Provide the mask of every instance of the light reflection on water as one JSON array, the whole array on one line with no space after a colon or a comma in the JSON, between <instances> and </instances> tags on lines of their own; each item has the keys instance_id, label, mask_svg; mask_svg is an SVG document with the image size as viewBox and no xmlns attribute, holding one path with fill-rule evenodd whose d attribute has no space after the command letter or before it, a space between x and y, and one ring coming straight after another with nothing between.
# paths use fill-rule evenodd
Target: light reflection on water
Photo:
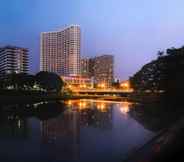
<instances>
[{"instance_id":1,"label":"light reflection on water","mask_svg":"<svg viewBox=\"0 0 184 162\"><path fill-rule=\"evenodd\" d=\"M5 119L0 122L1 129L0 134L0 143L2 147L0 150L0 161L15 161L15 159L20 162L21 161L57 162L62 161L70 162L74 161L89 162L102 162L100 161L118 162L131 151L138 147L151 138L155 134L145 129L142 125L128 115L129 110L133 108L132 103L126 102L116 102L93 100L70 100L65 102L67 108L56 115L50 116L51 112L48 113L46 117L45 116L46 111L50 111L49 108L53 109L55 106L51 104L48 107L48 103L44 105L37 104L37 106L33 116L25 115L19 116L15 115L10 118ZM62 104L60 108L58 103L57 105L58 109L64 109ZM32 117L39 112L40 114L35 117ZM41 111L39 108L40 105Z\"/></svg>"}]
</instances>

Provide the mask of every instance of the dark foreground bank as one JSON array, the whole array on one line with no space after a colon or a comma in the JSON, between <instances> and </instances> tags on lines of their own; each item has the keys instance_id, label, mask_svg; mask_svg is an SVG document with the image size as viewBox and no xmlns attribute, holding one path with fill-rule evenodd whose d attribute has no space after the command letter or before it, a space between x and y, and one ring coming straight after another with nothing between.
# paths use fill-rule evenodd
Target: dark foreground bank
<instances>
[{"instance_id":1,"label":"dark foreground bank","mask_svg":"<svg viewBox=\"0 0 184 162\"><path fill-rule=\"evenodd\" d=\"M184 119L182 118L170 127L163 130L149 142L145 145L133 153L132 153L124 160L122 161L127 162L160 162L177 161L177 159L181 159L179 160L182 161L184 160L183 154L184 144L183 138L184 132Z\"/></svg>"}]
</instances>

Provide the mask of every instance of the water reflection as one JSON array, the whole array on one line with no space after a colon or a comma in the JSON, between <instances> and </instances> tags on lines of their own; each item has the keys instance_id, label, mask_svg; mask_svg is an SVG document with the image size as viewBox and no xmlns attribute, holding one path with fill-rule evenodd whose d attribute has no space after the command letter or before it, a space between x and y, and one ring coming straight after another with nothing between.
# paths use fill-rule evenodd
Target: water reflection
<instances>
[{"instance_id":1,"label":"water reflection","mask_svg":"<svg viewBox=\"0 0 184 162\"><path fill-rule=\"evenodd\" d=\"M184 113L183 109L181 109L181 105L176 105L171 102L168 101L168 103L158 103L140 104L134 104L130 105L129 113L129 117L130 116L136 120L138 122L143 125L145 129L147 129L151 131L158 132L163 129L167 127L182 117ZM173 114L173 110L174 108L174 112Z\"/></svg>"},{"instance_id":2,"label":"water reflection","mask_svg":"<svg viewBox=\"0 0 184 162\"><path fill-rule=\"evenodd\" d=\"M128 102L123 102L119 104L121 113L125 115L127 115L130 110L132 103Z\"/></svg>"},{"instance_id":3,"label":"water reflection","mask_svg":"<svg viewBox=\"0 0 184 162\"><path fill-rule=\"evenodd\" d=\"M69 109L70 113L71 113L70 109L71 110L74 112L77 112L78 117L79 116L78 120L80 121L80 125L83 126L90 126L104 128L111 128L112 126L112 103L107 102L103 101L94 102L94 100L74 100L72 101L67 101L66 103Z\"/></svg>"},{"instance_id":4,"label":"water reflection","mask_svg":"<svg viewBox=\"0 0 184 162\"><path fill-rule=\"evenodd\" d=\"M121 161L123 157L127 155L128 152L136 147L141 145L153 136L153 133L143 128L140 124L130 117L128 112L132 109L132 104L128 102L121 102L115 103L107 101L85 100L71 100L64 102L46 102L29 105L2 105L0 109L1 110L0 127L1 125L0 134L0 143L2 147L0 150L0 161L26 161L50 162L67 161L93 162L110 161Z\"/></svg>"},{"instance_id":5,"label":"water reflection","mask_svg":"<svg viewBox=\"0 0 184 162\"><path fill-rule=\"evenodd\" d=\"M49 103L41 103L30 105L23 104L9 105L0 105L0 134L1 138L2 136L6 138L11 137L27 137L28 135L29 130L28 125L28 119L34 117L39 119L40 120L46 120L50 118L54 118L58 116L60 113L64 111L64 104L61 102L51 102Z\"/></svg>"},{"instance_id":6,"label":"water reflection","mask_svg":"<svg viewBox=\"0 0 184 162\"><path fill-rule=\"evenodd\" d=\"M43 148L47 148L46 150L44 149L44 152L48 152L45 154L47 155L47 159L58 160L67 160L68 157L72 157L70 158L75 159L79 156L79 133L80 129L79 126L79 122L77 113L67 113L67 112L63 115L56 118L41 122L42 134L42 144L44 144ZM61 153L63 153L62 155L61 157Z\"/></svg>"}]
</instances>

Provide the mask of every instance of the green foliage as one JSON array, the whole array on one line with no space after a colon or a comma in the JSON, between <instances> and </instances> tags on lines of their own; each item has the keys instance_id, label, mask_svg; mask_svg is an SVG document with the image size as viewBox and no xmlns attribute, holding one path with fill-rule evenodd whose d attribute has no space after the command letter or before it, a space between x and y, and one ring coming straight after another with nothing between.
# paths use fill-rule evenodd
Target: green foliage
<instances>
[{"instance_id":1,"label":"green foliage","mask_svg":"<svg viewBox=\"0 0 184 162\"><path fill-rule=\"evenodd\" d=\"M57 74L49 72L40 72L35 75L36 76L23 73L16 74L16 73L9 74L0 79L0 89L4 89L21 90L35 90L35 84L36 86L37 84L37 88L36 90L43 90L47 92L57 92L57 93L61 92L63 85L64 87L64 83L62 80Z\"/></svg>"},{"instance_id":2,"label":"green foliage","mask_svg":"<svg viewBox=\"0 0 184 162\"><path fill-rule=\"evenodd\" d=\"M33 88L35 82L34 77L33 75L29 75L24 73L15 74L17 73L11 73L13 74L9 74L3 77L5 78L1 79L0 84L1 82L1 88L3 89L7 89L5 88L11 87L12 89L21 90L25 90L32 89L32 86Z\"/></svg>"},{"instance_id":3,"label":"green foliage","mask_svg":"<svg viewBox=\"0 0 184 162\"><path fill-rule=\"evenodd\" d=\"M159 52L158 54L158 58L143 66L141 70L137 72L134 76L130 78L130 82L133 88L137 91L144 91L148 90L153 92L154 91L159 91L161 90L167 92L175 92L184 90L184 84L183 86L184 80L184 47L176 49L176 48L167 49L166 54L162 53L164 52Z\"/></svg>"},{"instance_id":4,"label":"green foliage","mask_svg":"<svg viewBox=\"0 0 184 162\"><path fill-rule=\"evenodd\" d=\"M36 82L39 86L41 88L47 91L48 92L53 92L51 91L59 93L62 89L63 85L64 87L64 83L63 81L57 74L50 72L46 72L42 71L42 72L37 73L35 77L36 81Z\"/></svg>"}]
</instances>

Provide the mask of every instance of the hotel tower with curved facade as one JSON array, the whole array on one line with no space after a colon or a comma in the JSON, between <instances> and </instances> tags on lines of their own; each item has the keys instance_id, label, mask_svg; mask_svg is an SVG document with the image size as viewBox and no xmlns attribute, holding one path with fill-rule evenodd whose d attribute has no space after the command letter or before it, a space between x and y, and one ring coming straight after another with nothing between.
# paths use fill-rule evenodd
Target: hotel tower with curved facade
<instances>
[{"instance_id":1,"label":"hotel tower with curved facade","mask_svg":"<svg viewBox=\"0 0 184 162\"><path fill-rule=\"evenodd\" d=\"M68 27L61 30L50 32L45 32L41 33L41 37L40 66L40 71L44 71L53 72L57 73L58 75L67 76L80 75L80 41L81 37L80 26L76 25L72 25Z\"/></svg>"}]
</instances>

